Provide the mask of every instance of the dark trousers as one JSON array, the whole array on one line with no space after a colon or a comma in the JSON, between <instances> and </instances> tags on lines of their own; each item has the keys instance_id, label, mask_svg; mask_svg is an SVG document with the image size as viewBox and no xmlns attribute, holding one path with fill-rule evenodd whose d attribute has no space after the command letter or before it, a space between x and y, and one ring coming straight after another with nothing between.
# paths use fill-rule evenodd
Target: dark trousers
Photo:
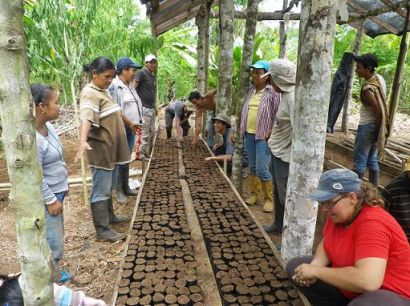
<instances>
[{"instance_id":1,"label":"dark trousers","mask_svg":"<svg viewBox=\"0 0 410 306\"><path fill-rule=\"evenodd\" d=\"M301 263L311 263L313 256L296 257L289 261L286 267L286 270L288 277L299 290L306 295L313 306L374 306L378 305L399 306L410 306L410 300L403 297L391 291L381 289L361 294L357 297L351 300L346 297L335 287L319 280L310 286L308 287L299 287L296 283L292 281L292 276L294 275L294 271Z\"/></svg>"},{"instance_id":2,"label":"dark trousers","mask_svg":"<svg viewBox=\"0 0 410 306\"><path fill-rule=\"evenodd\" d=\"M172 112L167 109L165 112L165 123L167 134L167 139L170 139L172 136L172 127L175 116ZM190 125L187 119L181 123L181 127L183 130L183 137L184 137L188 136Z\"/></svg>"}]
</instances>

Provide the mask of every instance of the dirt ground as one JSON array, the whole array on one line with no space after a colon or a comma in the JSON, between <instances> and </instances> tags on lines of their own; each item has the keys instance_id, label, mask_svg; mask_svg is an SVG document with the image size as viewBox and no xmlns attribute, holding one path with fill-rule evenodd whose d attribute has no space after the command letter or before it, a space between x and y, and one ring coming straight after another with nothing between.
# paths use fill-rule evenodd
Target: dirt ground
<instances>
[{"instance_id":1,"label":"dirt ground","mask_svg":"<svg viewBox=\"0 0 410 306\"><path fill-rule=\"evenodd\" d=\"M74 187L70 191L64 202L65 234L65 250L63 266L74 275L74 279L67 285L72 288L83 290L87 295L105 300L109 304L111 301L124 246L124 242L109 243L105 242L96 242L94 238L94 231L88 203L83 202L82 191L80 187ZM20 271L16 252L16 238L14 216L12 209L9 205L7 192L0 192L0 274L14 273ZM73 162L76 151L76 138L72 136L63 136L64 153L70 177L80 177L80 165ZM132 217L135 204L135 198L131 198L126 205L120 205L113 201L116 212ZM407 116L399 116L400 124L395 130L396 136L410 135L410 121ZM260 206L250 208L258 220L262 224L270 223L272 219L272 213L263 213ZM4 156L0 155L0 183L8 182L7 168ZM340 155L337 162L348 167L352 162ZM128 231L129 222L119 226L115 226L116 230L123 232ZM271 235L272 239L276 245L280 247L281 235ZM141 163L135 161L130 168L141 169ZM244 197L248 196L247 179L244 183L245 188Z\"/></svg>"}]
</instances>

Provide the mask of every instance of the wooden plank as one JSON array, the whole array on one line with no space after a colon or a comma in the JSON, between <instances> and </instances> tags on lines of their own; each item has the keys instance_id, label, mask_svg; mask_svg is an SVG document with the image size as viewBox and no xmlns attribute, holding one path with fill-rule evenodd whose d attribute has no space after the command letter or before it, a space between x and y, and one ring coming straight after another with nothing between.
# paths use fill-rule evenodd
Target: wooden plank
<instances>
[{"instance_id":1,"label":"wooden plank","mask_svg":"<svg viewBox=\"0 0 410 306\"><path fill-rule=\"evenodd\" d=\"M177 18L171 19L155 27L155 35L159 35L173 28L174 28L190 19L196 16L200 8L200 5L198 5L190 10L190 11L184 13L178 16Z\"/></svg>"},{"instance_id":2,"label":"wooden plank","mask_svg":"<svg viewBox=\"0 0 410 306\"><path fill-rule=\"evenodd\" d=\"M279 252L269 236L265 231L262 226L259 222L256 217L238 192L230 179L217 162L215 160L215 163L219 170L221 174L225 179L228 183L234 193L237 197L239 201L249 214L261 232L273 253L275 257L284 270L285 272L286 266ZM295 287L299 294L299 295L305 306L312 306L308 299ZM209 152L212 156L214 155L210 148L207 146L206 142L202 139L205 146Z\"/></svg>"},{"instance_id":3,"label":"wooden plank","mask_svg":"<svg viewBox=\"0 0 410 306\"><path fill-rule=\"evenodd\" d=\"M127 256L129 244L130 243L133 227L136 217L143 190L148 172L149 171L145 171L142 179L141 184L137 197L136 202L130 224L122 256L122 260L119 269L116 283L115 283L113 296L111 306L115 306L116 301L118 294L119 285L121 278L121 274L123 271L123 266L125 262L125 257ZM155 149L155 144L159 133L157 129L153 143L153 149L151 153L151 157L154 149ZM146 169L148 170L151 165L152 157L147 164Z\"/></svg>"},{"instance_id":4,"label":"wooden plank","mask_svg":"<svg viewBox=\"0 0 410 306\"><path fill-rule=\"evenodd\" d=\"M204 293L204 306L222 306L222 300L218 288L206 247L204 238L202 234L201 227L196 213L194 207L189 187L185 179L185 168L183 158L182 149L178 147L178 166L181 188L182 186L182 193L186 215L191 231L191 237L194 243L194 252L196 261L198 264L197 270L199 271L198 276L198 282Z\"/></svg>"},{"instance_id":5,"label":"wooden plank","mask_svg":"<svg viewBox=\"0 0 410 306\"><path fill-rule=\"evenodd\" d=\"M181 0L174 3L167 8L163 10L158 11L158 13L151 15L151 22L156 26L157 26L165 22L189 11L194 7L201 4L201 0Z\"/></svg>"}]
</instances>

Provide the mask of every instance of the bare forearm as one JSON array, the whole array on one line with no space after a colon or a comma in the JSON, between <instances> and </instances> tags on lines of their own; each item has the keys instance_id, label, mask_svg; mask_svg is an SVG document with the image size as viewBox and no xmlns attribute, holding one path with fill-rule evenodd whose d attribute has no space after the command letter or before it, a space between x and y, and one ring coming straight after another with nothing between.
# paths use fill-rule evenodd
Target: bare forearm
<instances>
[{"instance_id":1,"label":"bare forearm","mask_svg":"<svg viewBox=\"0 0 410 306\"><path fill-rule=\"evenodd\" d=\"M365 273L359 269L355 267L334 268L328 267L322 267L316 266L315 271L316 278L317 278L323 281L340 289L360 293L370 291L369 285L373 281L367 277Z\"/></svg>"},{"instance_id":2,"label":"bare forearm","mask_svg":"<svg viewBox=\"0 0 410 306\"><path fill-rule=\"evenodd\" d=\"M220 161L226 160L229 161L232 159L232 155L228 154L226 155L222 155L214 156L210 157L211 160Z\"/></svg>"},{"instance_id":3,"label":"bare forearm","mask_svg":"<svg viewBox=\"0 0 410 306\"><path fill-rule=\"evenodd\" d=\"M88 134L91 128L91 122L88 120L84 119L81 121L80 130L80 143L85 143L87 140Z\"/></svg>"}]
</instances>

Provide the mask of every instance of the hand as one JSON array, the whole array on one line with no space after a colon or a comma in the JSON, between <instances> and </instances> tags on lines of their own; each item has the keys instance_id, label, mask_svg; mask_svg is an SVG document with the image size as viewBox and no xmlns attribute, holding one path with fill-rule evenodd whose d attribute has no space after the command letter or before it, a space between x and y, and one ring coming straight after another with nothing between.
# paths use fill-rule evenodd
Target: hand
<instances>
[{"instance_id":1,"label":"hand","mask_svg":"<svg viewBox=\"0 0 410 306\"><path fill-rule=\"evenodd\" d=\"M78 162L78 161L82 156L86 150L92 150L92 147L86 142L82 143L80 143L77 153L74 160L74 163Z\"/></svg>"},{"instance_id":2,"label":"hand","mask_svg":"<svg viewBox=\"0 0 410 306\"><path fill-rule=\"evenodd\" d=\"M56 216L62 213L63 211L63 207L62 203L58 200L57 199L54 203L47 205L48 212L49 212L51 216Z\"/></svg>"},{"instance_id":3,"label":"hand","mask_svg":"<svg viewBox=\"0 0 410 306\"><path fill-rule=\"evenodd\" d=\"M212 161L213 159L213 157L207 157L206 156L205 161Z\"/></svg>"},{"instance_id":4,"label":"hand","mask_svg":"<svg viewBox=\"0 0 410 306\"><path fill-rule=\"evenodd\" d=\"M307 287L311 285L315 282L317 281L316 275L315 272L318 267L310 264L300 264L295 270L295 272L292 278L298 285L303 287Z\"/></svg>"},{"instance_id":5,"label":"hand","mask_svg":"<svg viewBox=\"0 0 410 306\"><path fill-rule=\"evenodd\" d=\"M141 125L139 125L136 123L132 123L129 127L131 130L133 134L137 134L138 130L139 130L141 129Z\"/></svg>"}]
</instances>

